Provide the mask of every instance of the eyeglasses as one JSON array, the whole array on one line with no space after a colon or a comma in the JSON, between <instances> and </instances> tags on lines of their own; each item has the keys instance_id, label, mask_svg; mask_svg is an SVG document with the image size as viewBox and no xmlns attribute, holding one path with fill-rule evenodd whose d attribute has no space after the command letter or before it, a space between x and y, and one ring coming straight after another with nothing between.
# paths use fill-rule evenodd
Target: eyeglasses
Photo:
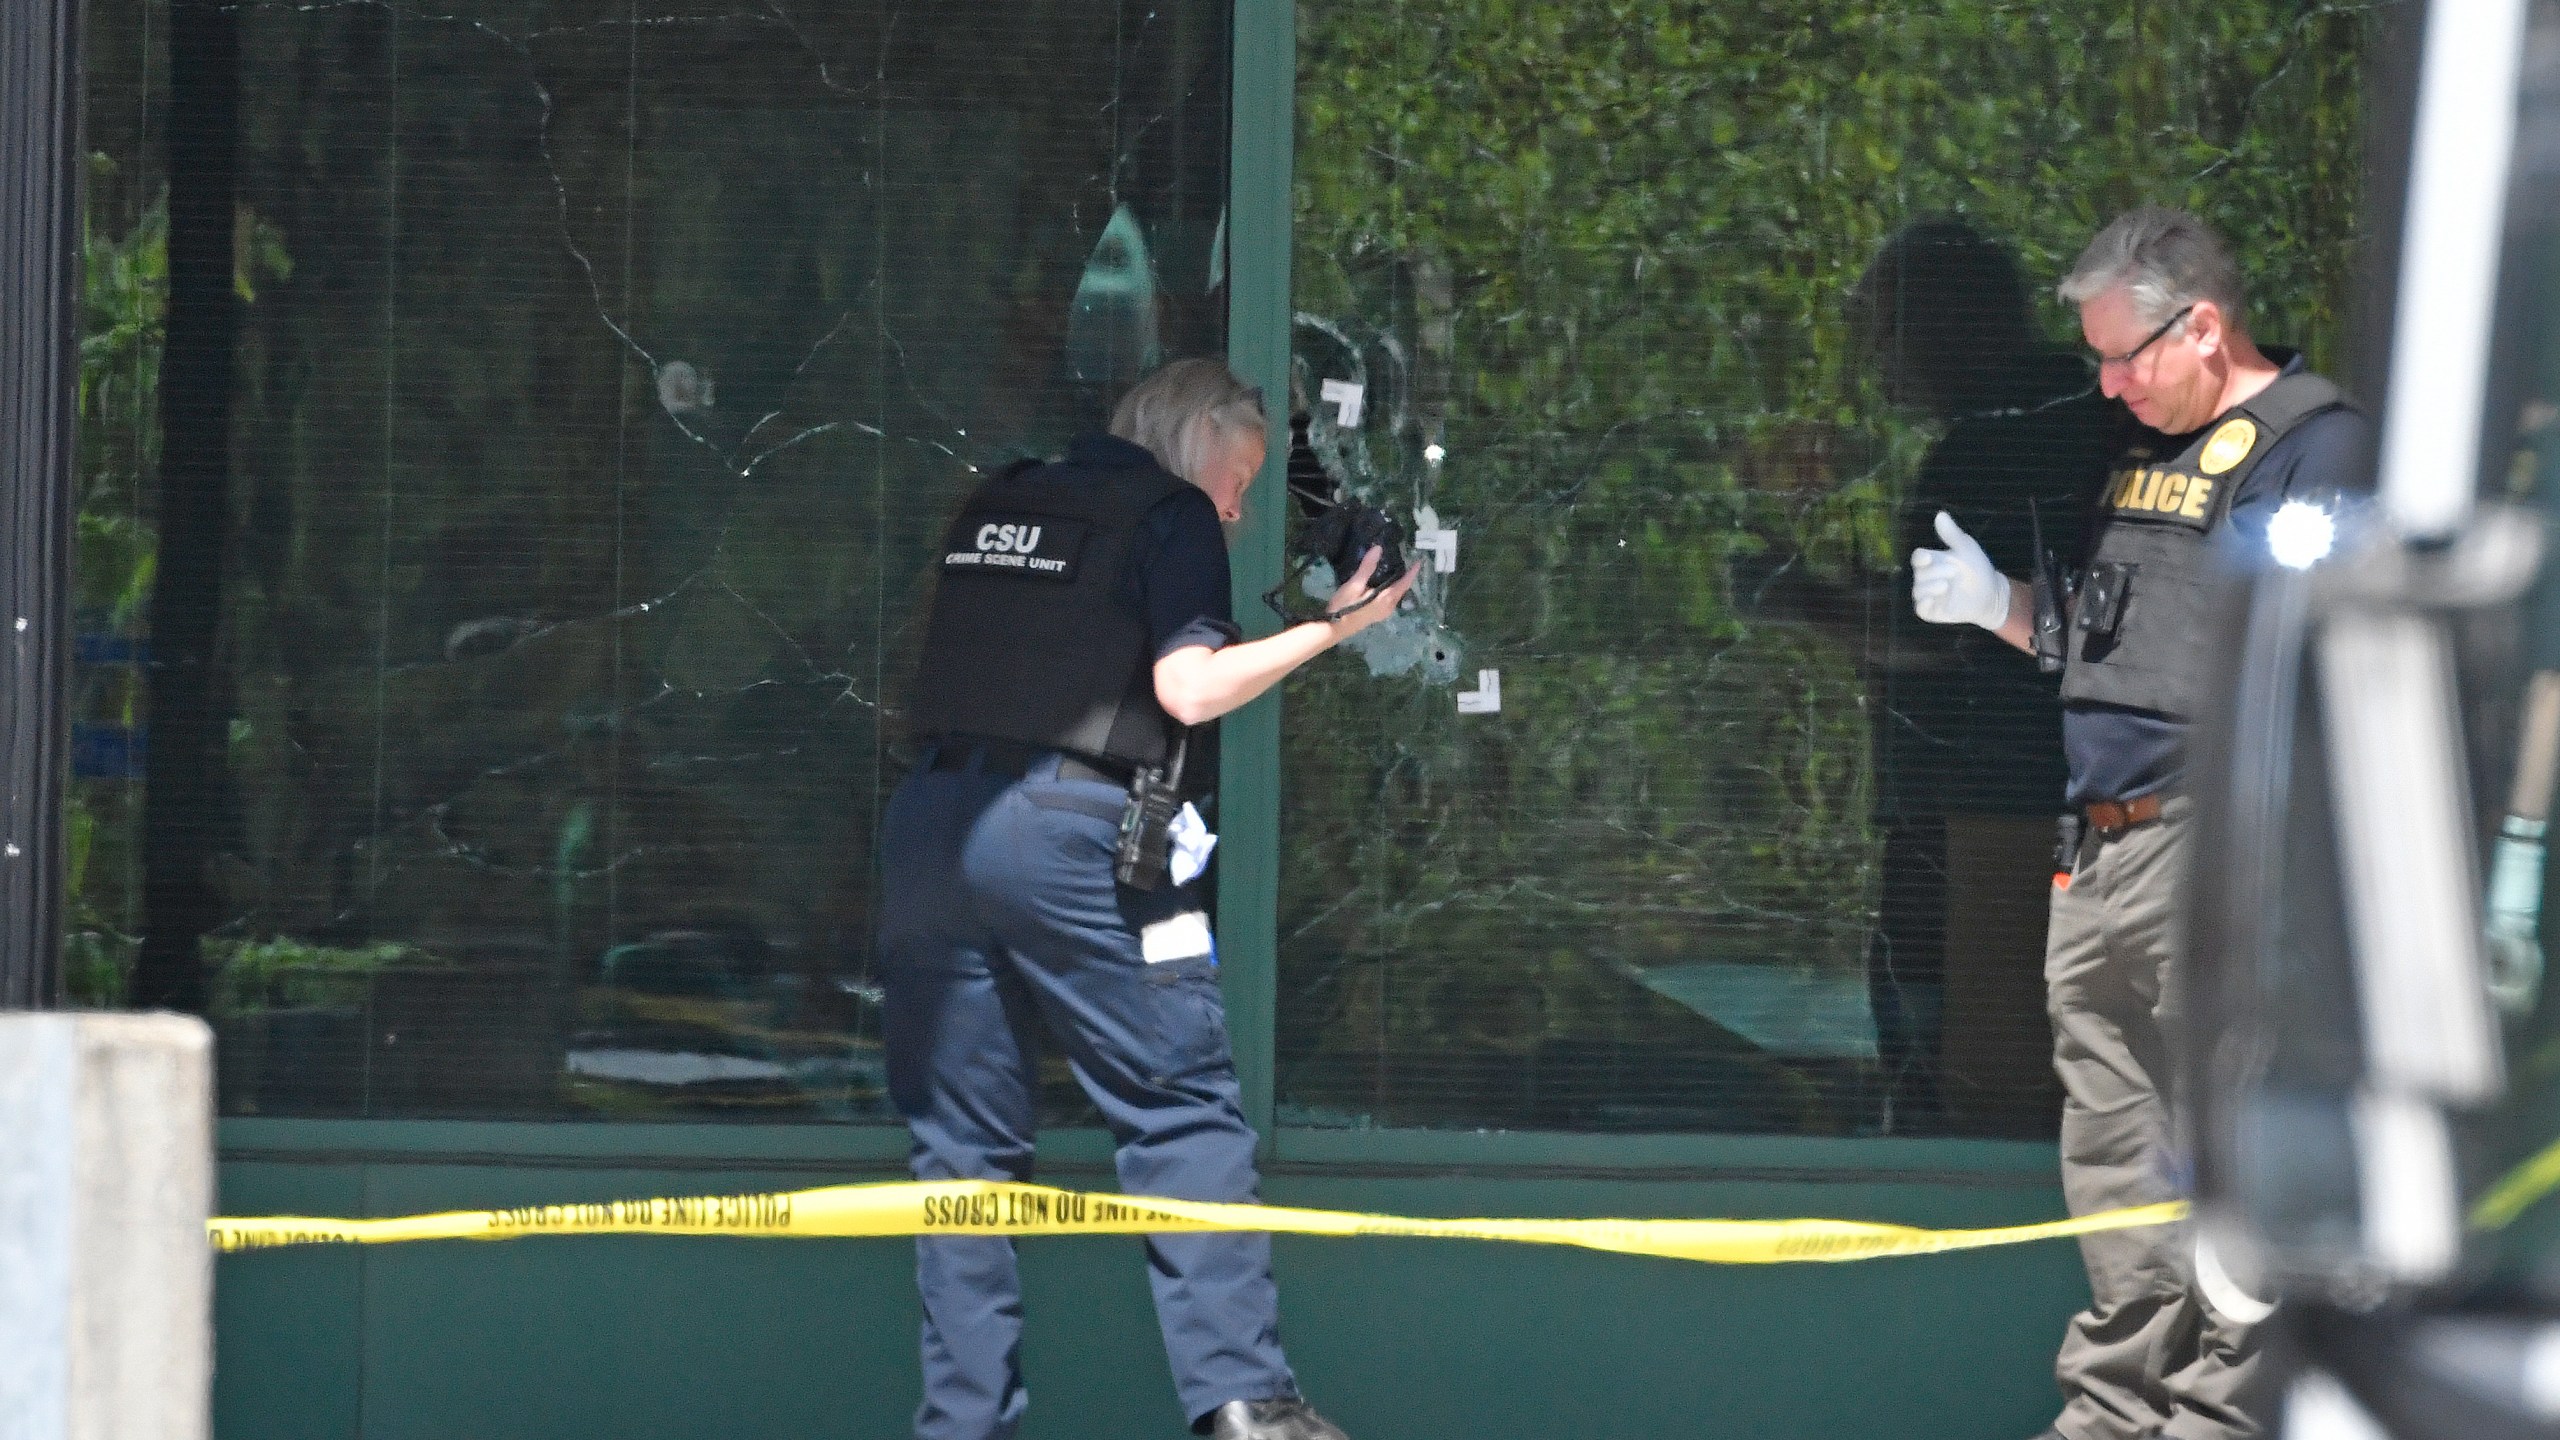
<instances>
[{"instance_id":1,"label":"eyeglasses","mask_svg":"<svg viewBox=\"0 0 2560 1440\"><path fill-rule=\"evenodd\" d=\"M2186 319L2197 305L2191 303L2173 315L2139 344L2120 355L2099 354L2096 358L2100 369L2110 365L2130 366L2136 359Z\"/></svg>"}]
</instances>

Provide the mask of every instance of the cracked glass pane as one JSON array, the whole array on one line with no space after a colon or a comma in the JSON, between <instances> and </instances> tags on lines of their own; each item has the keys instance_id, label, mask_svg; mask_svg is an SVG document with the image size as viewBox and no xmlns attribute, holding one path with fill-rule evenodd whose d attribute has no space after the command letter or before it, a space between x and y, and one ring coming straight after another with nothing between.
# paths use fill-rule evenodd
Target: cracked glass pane
<instances>
[{"instance_id":1,"label":"cracked glass pane","mask_svg":"<svg viewBox=\"0 0 2560 1440\"><path fill-rule=\"evenodd\" d=\"M82 569L83 721L94 721L73 830L94 837L73 930L96 999L201 999L219 1027L227 1113L884 1120L870 959L875 833L930 543L978 471L1092 428L1133 370L1167 354L1222 351L1229 47L1225 6L1205 3L789 6L323 3L171 6L109 0L93 108L135 115L98 132L119 147L95 205L110 243L147 248L161 223L177 283L159 399L190 407L169 432L215 462L183 505L147 456L91 480ZM227 252L238 280L211 339L183 328L189 259ZM168 134L226 137L209 162L174 154ZM1080 1105L1061 1065L1051 1067L1052 1110Z\"/></svg>"},{"instance_id":2,"label":"cracked glass pane","mask_svg":"<svg viewBox=\"0 0 2560 1440\"><path fill-rule=\"evenodd\" d=\"M1948 508L2015 574L2026 574L2036 529L2065 552L2121 435L2051 287L2108 215L2140 199L2195 207L2233 236L2264 338L2335 361L2352 264L2361 56L2375 7L2221 4L1703 6L1308 2L1299 7L1292 481L1385 505L1433 546L1414 612L1359 638L1360 662L1313 667L1286 696L1277 1057L1281 1121L1328 1127L2049 1135L2057 1112L2039 970L2063 768L2053 687L1990 637L1917 624L1902 563Z\"/></svg>"}]
</instances>

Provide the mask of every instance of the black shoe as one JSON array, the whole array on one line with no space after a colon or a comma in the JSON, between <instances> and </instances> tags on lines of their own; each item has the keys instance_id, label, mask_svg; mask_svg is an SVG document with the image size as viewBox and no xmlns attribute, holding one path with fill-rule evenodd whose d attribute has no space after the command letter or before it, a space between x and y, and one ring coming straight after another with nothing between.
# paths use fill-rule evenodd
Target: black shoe
<instances>
[{"instance_id":1,"label":"black shoe","mask_svg":"<svg viewBox=\"0 0 2560 1440\"><path fill-rule=\"evenodd\" d=\"M1229 1401L1206 1416L1204 1433L1212 1440L1349 1440L1345 1433L1312 1409L1301 1398Z\"/></svg>"}]
</instances>

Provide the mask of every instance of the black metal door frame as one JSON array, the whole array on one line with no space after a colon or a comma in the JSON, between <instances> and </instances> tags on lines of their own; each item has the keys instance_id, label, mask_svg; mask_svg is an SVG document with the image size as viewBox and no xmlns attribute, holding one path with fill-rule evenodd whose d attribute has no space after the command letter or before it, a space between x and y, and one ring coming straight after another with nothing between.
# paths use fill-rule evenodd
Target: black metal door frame
<instances>
[{"instance_id":1,"label":"black metal door frame","mask_svg":"<svg viewBox=\"0 0 2560 1440\"><path fill-rule=\"evenodd\" d=\"M0 534L0 729L0 1008L48 1008L61 1001L61 921L65 875L62 816L66 769L78 324L81 255L82 57L80 0L0 0L0 511L6 527Z\"/></svg>"}]
</instances>

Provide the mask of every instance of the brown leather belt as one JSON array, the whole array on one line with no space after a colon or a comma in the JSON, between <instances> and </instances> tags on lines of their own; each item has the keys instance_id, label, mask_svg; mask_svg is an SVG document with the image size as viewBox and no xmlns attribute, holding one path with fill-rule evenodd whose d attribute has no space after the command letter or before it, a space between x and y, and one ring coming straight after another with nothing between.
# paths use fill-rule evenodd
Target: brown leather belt
<instances>
[{"instance_id":1,"label":"brown leather belt","mask_svg":"<svg viewBox=\"0 0 2560 1440\"><path fill-rule=\"evenodd\" d=\"M2093 801L2082 808L2089 825L2102 837L2112 838L2140 825L2160 819L2163 809L2163 796L2156 792L2125 801Z\"/></svg>"}]
</instances>

